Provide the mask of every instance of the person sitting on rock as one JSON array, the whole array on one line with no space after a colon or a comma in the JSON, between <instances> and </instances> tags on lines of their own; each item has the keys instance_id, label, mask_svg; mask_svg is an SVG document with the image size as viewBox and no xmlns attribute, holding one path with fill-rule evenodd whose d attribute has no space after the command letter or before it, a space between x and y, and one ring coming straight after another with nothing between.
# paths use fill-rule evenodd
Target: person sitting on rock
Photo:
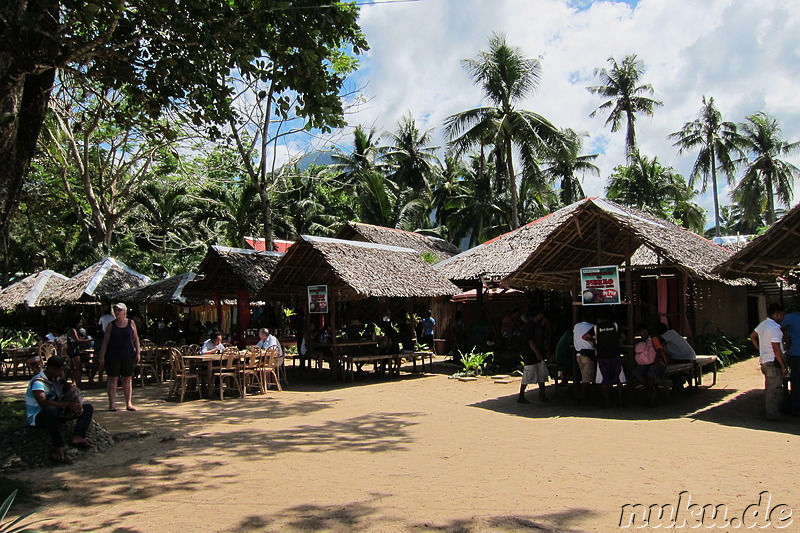
<instances>
[{"instance_id":1,"label":"person sitting on rock","mask_svg":"<svg viewBox=\"0 0 800 533\"><path fill-rule=\"evenodd\" d=\"M70 445L82 449L87 449L92 445L84 438L92 422L93 410L92 404L82 404L78 390L74 386L68 391L65 376L69 368L68 359L53 355L47 361L43 370L30 380L25 394L27 421L30 426L43 427L49 434L53 443L52 459L63 462L65 455L65 440L60 426L61 422L75 418L74 436L70 439Z\"/></svg>"}]
</instances>

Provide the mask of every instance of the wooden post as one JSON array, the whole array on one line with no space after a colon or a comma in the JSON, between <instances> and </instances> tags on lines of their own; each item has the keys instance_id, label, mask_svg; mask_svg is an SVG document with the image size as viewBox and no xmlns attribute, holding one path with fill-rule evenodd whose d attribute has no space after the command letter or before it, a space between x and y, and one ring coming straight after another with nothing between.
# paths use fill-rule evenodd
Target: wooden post
<instances>
[{"instance_id":1,"label":"wooden post","mask_svg":"<svg viewBox=\"0 0 800 533\"><path fill-rule=\"evenodd\" d=\"M631 259L632 253L630 236L628 236L626 240L626 277L626 294L628 302L628 337L625 344L631 344L633 339L634 318L633 313L633 300L634 300L632 292L632 270Z\"/></svg>"}]
</instances>

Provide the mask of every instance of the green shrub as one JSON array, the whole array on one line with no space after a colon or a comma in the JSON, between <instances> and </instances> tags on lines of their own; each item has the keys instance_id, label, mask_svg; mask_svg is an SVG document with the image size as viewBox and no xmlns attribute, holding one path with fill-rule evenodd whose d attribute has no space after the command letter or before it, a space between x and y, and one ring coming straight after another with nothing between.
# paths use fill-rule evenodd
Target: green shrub
<instances>
[{"instance_id":1,"label":"green shrub","mask_svg":"<svg viewBox=\"0 0 800 533\"><path fill-rule=\"evenodd\" d=\"M493 354L492 352L466 352L468 353L458 352L461 354L461 358L460 362L462 366L463 370L460 374L463 376L475 376L482 375L483 372L488 363L492 360Z\"/></svg>"}]
</instances>

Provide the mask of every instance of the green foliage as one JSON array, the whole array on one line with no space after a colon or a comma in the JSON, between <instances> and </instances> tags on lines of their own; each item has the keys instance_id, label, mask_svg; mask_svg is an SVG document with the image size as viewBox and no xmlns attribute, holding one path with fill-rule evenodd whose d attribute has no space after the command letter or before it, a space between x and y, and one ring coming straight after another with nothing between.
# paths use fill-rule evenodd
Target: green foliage
<instances>
[{"instance_id":1,"label":"green foliage","mask_svg":"<svg viewBox=\"0 0 800 533\"><path fill-rule=\"evenodd\" d=\"M35 332L28 330L3 330L2 338L0 338L0 349L23 348L34 347L37 343L37 336Z\"/></svg>"},{"instance_id":2,"label":"green foliage","mask_svg":"<svg viewBox=\"0 0 800 533\"><path fill-rule=\"evenodd\" d=\"M25 519L34 514L36 510L26 513L11 521L4 522L8 512L18 493L15 489L6 499L0 507L0 533L15 533L39 531L39 529L30 527L34 524L42 521L40 520L26 523L22 523Z\"/></svg>"},{"instance_id":3,"label":"green foliage","mask_svg":"<svg viewBox=\"0 0 800 533\"><path fill-rule=\"evenodd\" d=\"M696 353L701 354L716 355L722 367L728 366L737 361L745 359L751 356L750 352L751 344L748 338L740 339L732 339L723 334L719 329L715 327L710 322L705 325L702 334L696 336L694 340Z\"/></svg>"},{"instance_id":4,"label":"green foliage","mask_svg":"<svg viewBox=\"0 0 800 533\"><path fill-rule=\"evenodd\" d=\"M25 424L26 410L24 400L18 398L0 397L0 432L5 432L11 430L16 429Z\"/></svg>"},{"instance_id":5,"label":"green foliage","mask_svg":"<svg viewBox=\"0 0 800 533\"><path fill-rule=\"evenodd\" d=\"M477 376L482 374L486 367L491 361L493 357L493 352L470 352L464 353L459 351L461 357L460 362L462 366L463 370L460 374L462 376Z\"/></svg>"}]
</instances>

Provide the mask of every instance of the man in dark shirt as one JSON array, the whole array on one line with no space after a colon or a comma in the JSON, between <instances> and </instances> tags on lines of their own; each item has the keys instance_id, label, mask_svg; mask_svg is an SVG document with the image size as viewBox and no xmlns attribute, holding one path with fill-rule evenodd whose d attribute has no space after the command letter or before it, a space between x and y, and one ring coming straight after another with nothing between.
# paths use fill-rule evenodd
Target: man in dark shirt
<instances>
[{"instance_id":1,"label":"man in dark shirt","mask_svg":"<svg viewBox=\"0 0 800 533\"><path fill-rule=\"evenodd\" d=\"M545 359L543 319L545 314L538 310L531 313L529 321L526 325L525 334L525 341L522 348L522 355L524 367L520 390L517 402L522 403L530 403L524 396L527 385L537 383L539 390L539 401L548 402L545 392L545 384L548 379L548 372Z\"/></svg>"}]
</instances>

